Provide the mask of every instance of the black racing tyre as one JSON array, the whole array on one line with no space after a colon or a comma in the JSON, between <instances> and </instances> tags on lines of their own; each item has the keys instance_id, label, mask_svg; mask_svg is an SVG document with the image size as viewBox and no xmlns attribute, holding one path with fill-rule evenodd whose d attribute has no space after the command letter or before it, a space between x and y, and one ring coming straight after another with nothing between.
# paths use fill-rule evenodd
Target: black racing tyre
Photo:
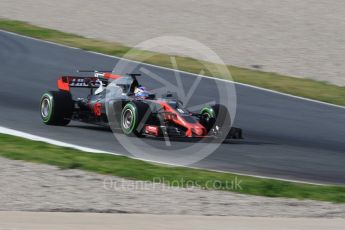
<instances>
[{"instance_id":1,"label":"black racing tyre","mask_svg":"<svg viewBox=\"0 0 345 230\"><path fill-rule=\"evenodd\" d=\"M201 117L201 121L200 123L206 128L208 133L211 129L214 129L220 134L223 136L227 135L228 131L230 130L231 124L231 119L230 114L227 108L223 105L219 104L215 104L215 105L202 108L200 112Z\"/></svg>"},{"instance_id":2,"label":"black racing tyre","mask_svg":"<svg viewBox=\"0 0 345 230\"><path fill-rule=\"evenodd\" d=\"M141 137L143 132L143 130L147 120L149 119L150 115L149 105L143 102L139 101L131 101L126 104L123 108L121 114L121 121L120 123L123 133L129 136L133 136Z\"/></svg>"},{"instance_id":3,"label":"black racing tyre","mask_svg":"<svg viewBox=\"0 0 345 230\"><path fill-rule=\"evenodd\" d=\"M70 121L72 116L73 110L73 102L71 94L69 92L61 91L50 91L43 94L40 101L40 112L42 120L45 124L49 125L66 126Z\"/></svg>"}]
</instances>

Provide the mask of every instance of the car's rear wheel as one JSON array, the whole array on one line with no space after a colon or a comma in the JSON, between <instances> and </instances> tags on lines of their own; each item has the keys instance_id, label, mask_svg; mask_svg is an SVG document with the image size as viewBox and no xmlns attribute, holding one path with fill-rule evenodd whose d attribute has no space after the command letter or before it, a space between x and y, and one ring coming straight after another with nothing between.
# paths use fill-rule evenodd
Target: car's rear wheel
<instances>
[{"instance_id":1,"label":"car's rear wheel","mask_svg":"<svg viewBox=\"0 0 345 230\"><path fill-rule=\"evenodd\" d=\"M73 102L71 94L69 92L61 91L50 91L43 94L41 98L40 105L40 112L42 120L45 124L50 125L57 125L62 126L67 125L70 121L72 116L73 110Z\"/></svg>"},{"instance_id":2,"label":"car's rear wheel","mask_svg":"<svg viewBox=\"0 0 345 230\"><path fill-rule=\"evenodd\" d=\"M150 114L147 114L149 107L149 105L145 103L138 101L133 101L128 103L123 107L121 115L121 122L120 122L123 133L130 136L134 135L137 136L142 136L142 131L144 128L146 121L147 121Z\"/></svg>"},{"instance_id":3,"label":"car's rear wheel","mask_svg":"<svg viewBox=\"0 0 345 230\"><path fill-rule=\"evenodd\" d=\"M212 106L207 106L202 109L201 109L200 113L201 117L201 124L206 128L207 132L211 131L215 134L219 136L226 136L230 129L231 123L231 119L230 114L228 110L224 105L216 104Z\"/></svg>"}]
</instances>

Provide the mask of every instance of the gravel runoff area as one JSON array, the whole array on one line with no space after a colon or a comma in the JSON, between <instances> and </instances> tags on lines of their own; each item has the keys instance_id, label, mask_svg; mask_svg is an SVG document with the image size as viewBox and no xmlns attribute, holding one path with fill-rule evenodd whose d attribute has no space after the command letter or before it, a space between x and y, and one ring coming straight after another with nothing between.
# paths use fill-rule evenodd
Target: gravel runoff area
<instances>
[{"instance_id":1,"label":"gravel runoff area","mask_svg":"<svg viewBox=\"0 0 345 230\"><path fill-rule=\"evenodd\" d=\"M149 0L141 1L129 0L125 1L117 0L28 0L24 1L14 0L0 0L0 17L27 21L34 24L57 29L90 37L120 42L132 46L151 38L164 35L183 36L198 40L212 49L227 63L244 67L258 67L263 70L326 81L339 85L345 85L345 68L343 68L345 61L345 5L343 0L306 0L302 1L298 0L281 1L271 0L221 0L217 1L203 0ZM162 46L159 51L168 51Z\"/></svg>"},{"instance_id":2,"label":"gravel runoff area","mask_svg":"<svg viewBox=\"0 0 345 230\"><path fill-rule=\"evenodd\" d=\"M295 199L273 198L245 195L222 191L208 191L195 188L186 188L170 187L157 183L145 183L116 177L97 174L74 169L70 170L62 170L53 166L31 163L0 158L0 211L28 211L83 212L130 213L144 214L195 215L267 217L306 217L345 218L345 205L314 201L303 201Z\"/></svg>"}]
</instances>

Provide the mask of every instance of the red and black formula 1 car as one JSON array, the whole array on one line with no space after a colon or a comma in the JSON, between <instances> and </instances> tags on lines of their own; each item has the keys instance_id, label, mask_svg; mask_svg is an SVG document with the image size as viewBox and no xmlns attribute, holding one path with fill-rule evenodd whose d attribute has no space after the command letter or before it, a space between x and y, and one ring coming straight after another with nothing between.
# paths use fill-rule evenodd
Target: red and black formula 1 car
<instances>
[{"instance_id":1,"label":"red and black formula 1 car","mask_svg":"<svg viewBox=\"0 0 345 230\"><path fill-rule=\"evenodd\" d=\"M207 106L203 108L198 112L191 112L184 108L182 104L174 93L168 93L157 99L155 94L150 94L145 97L136 97L135 92L136 88L140 86L137 79L138 74L117 75L106 71L93 71L95 75L91 77L69 76L61 76L57 82L59 91L50 91L43 94L40 103L40 114L44 123L48 125L56 125L63 126L68 124L72 120L105 126L118 127L125 135L164 137L162 136L177 137L218 137L238 139L242 138L242 130L238 128L230 128L231 123L229 111L225 106L218 104ZM73 99L70 89L73 87L89 88L90 92L86 98ZM105 86L112 86L110 91Z\"/></svg>"}]
</instances>

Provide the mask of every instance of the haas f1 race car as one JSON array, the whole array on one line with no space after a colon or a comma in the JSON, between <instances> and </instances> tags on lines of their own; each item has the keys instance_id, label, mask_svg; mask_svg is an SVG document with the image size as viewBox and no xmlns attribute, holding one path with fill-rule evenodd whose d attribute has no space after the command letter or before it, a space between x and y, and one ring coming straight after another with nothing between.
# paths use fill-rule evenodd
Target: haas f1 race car
<instances>
[{"instance_id":1,"label":"haas f1 race car","mask_svg":"<svg viewBox=\"0 0 345 230\"><path fill-rule=\"evenodd\" d=\"M65 126L72 120L103 126L115 126L126 135L162 137L197 137L201 138L206 137L217 137L237 139L242 139L242 129L231 127L230 114L225 106L218 104L206 106L197 112L192 112L183 107L182 103L177 97L175 93L167 93L159 98L145 90L139 83L137 79L140 74L117 75L106 71L92 71L95 75L90 77L70 76L61 76L57 81L58 90L44 93L41 98L40 105L40 114L44 124L51 125ZM87 97L74 99L71 93L72 87L79 88L89 88L89 92ZM109 83L112 86L112 90L108 91Z\"/></svg>"}]
</instances>

